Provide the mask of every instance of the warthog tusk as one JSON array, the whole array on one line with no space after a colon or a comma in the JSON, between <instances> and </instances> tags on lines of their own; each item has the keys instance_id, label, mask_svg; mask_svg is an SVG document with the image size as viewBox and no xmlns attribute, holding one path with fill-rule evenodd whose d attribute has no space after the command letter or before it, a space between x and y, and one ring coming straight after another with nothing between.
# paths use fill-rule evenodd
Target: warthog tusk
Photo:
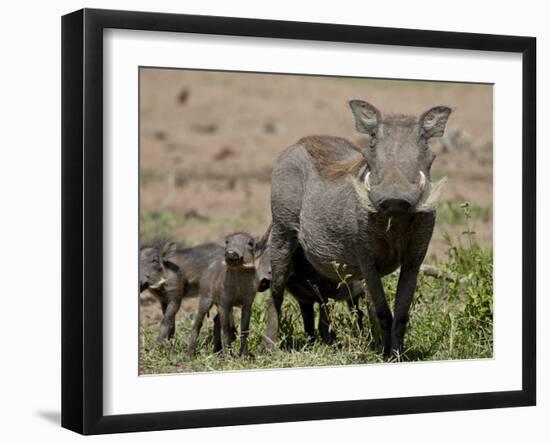
<instances>
[{"instance_id":1,"label":"warthog tusk","mask_svg":"<svg viewBox=\"0 0 550 443\"><path fill-rule=\"evenodd\" d=\"M246 269L254 269L256 268L255 259L253 262L249 263L241 263L243 264L233 266L233 268ZM223 259L221 263L226 266L231 266Z\"/></svg>"},{"instance_id":2,"label":"warthog tusk","mask_svg":"<svg viewBox=\"0 0 550 443\"><path fill-rule=\"evenodd\" d=\"M364 181L367 191L369 191L371 190L369 177L370 175L370 171L366 173Z\"/></svg>"},{"instance_id":3,"label":"warthog tusk","mask_svg":"<svg viewBox=\"0 0 550 443\"><path fill-rule=\"evenodd\" d=\"M166 278L162 277L164 278L159 279L157 283L154 285L153 285L148 286L152 289L158 289L166 282Z\"/></svg>"},{"instance_id":4,"label":"warthog tusk","mask_svg":"<svg viewBox=\"0 0 550 443\"><path fill-rule=\"evenodd\" d=\"M421 193L423 190L424 192L426 182L426 178L423 172L421 171L419 172L420 176L419 185Z\"/></svg>"}]
</instances>

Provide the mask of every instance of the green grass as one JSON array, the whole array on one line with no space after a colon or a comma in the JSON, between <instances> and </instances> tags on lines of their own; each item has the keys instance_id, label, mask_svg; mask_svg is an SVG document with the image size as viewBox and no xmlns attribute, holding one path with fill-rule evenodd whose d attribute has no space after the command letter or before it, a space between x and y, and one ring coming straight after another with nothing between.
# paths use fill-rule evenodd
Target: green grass
<instances>
[{"instance_id":1,"label":"green grass","mask_svg":"<svg viewBox=\"0 0 550 443\"><path fill-rule=\"evenodd\" d=\"M141 168L143 169L140 169L140 185L143 186L153 182L159 181L162 179L162 175L160 172L153 170L145 169Z\"/></svg>"},{"instance_id":2,"label":"green grass","mask_svg":"<svg viewBox=\"0 0 550 443\"><path fill-rule=\"evenodd\" d=\"M437 215L437 223L441 224L458 225L467 223L468 219L487 221L492 217L492 211L491 207L484 207L476 204L466 203L470 213L467 215L464 207L465 203L458 201L444 201L438 206Z\"/></svg>"},{"instance_id":3,"label":"green grass","mask_svg":"<svg viewBox=\"0 0 550 443\"><path fill-rule=\"evenodd\" d=\"M185 219L182 214L177 212L168 210L158 211L144 211L142 210L140 214L140 239L144 242L157 238L173 238L173 231L178 224L184 223Z\"/></svg>"},{"instance_id":4,"label":"green grass","mask_svg":"<svg viewBox=\"0 0 550 443\"><path fill-rule=\"evenodd\" d=\"M141 327L145 345L140 355L141 373L150 374L196 371L239 370L243 369L328 366L384 362L374 332L365 314L365 327L362 332L356 326L354 314L350 313L346 304L337 302L332 305L332 327L338 338L336 344L330 346L322 344L319 339L313 344L307 345L298 305L288 293L284 301L277 350L271 354L262 354L261 349L266 321L267 293L257 295L254 305L249 342L253 358L240 358L235 355L219 355L212 352L213 347L211 322L213 311L200 334L197 355L191 360L185 353L192 319L188 317L177 323L175 339L159 346L155 342L159 326ZM447 259L434 263L442 272L445 278L433 278L420 273L417 289L411 310L411 317L405 340L405 350L402 361L417 361L486 358L492 357L493 341L493 290L492 279L493 263L492 250L483 248L475 242L472 229L468 228L459 240L447 237L448 247ZM394 273L383 280L389 302L393 305L398 275ZM465 211L468 224L472 217L466 205ZM362 300L361 309L366 313L366 301ZM236 355L238 348L238 340L233 346Z\"/></svg>"}]
</instances>

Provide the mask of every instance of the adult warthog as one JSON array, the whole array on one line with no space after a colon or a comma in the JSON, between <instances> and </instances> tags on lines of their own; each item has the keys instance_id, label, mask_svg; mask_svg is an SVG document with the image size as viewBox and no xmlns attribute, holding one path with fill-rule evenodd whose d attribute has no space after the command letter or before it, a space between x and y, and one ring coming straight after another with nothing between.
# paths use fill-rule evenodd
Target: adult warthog
<instances>
[{"instance_id":1,"label":"adult warthog","mask_svg":"<svg viewBox=\"0 0 550 443\"><path fill-rule=\"evenodd\" d=\"M308 261L324 276L337 281L343 269L356 280L364 279L378 318L383 351L386 356L399 355L403 349L403 341L419 270L431 238L435 221L435 203L441 185L432 185L430 171L435 155L428 147L429 138L442 136L451 110L443 106L434 107L418 117L399 115L383 116L374 106L362 100L351 100L350 104L357 130L370 136L369 146L362 150L345 139L328 136L308 136L284 151L273 168L271 201L273 222L271 255L272 269L271 301L269 305L265 347L270 351L275 344L283 295L294 253L299 245ZM401 266L393 315L388 305L380 277L394 271Z\"/></svg>"}]
</instances>

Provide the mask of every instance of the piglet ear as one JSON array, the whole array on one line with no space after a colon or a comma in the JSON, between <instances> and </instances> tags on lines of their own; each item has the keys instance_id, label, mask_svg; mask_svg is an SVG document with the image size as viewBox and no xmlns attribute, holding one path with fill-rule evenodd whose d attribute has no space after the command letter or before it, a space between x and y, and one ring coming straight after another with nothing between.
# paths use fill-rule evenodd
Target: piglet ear
<instances>
[{"instance_id":1,"label":"piglet ear","mask_svg":"<svg viewBox=\"0 0 550 443\"><path fill-rule=\"evenodd\" d=\"M349 104L355 119L356 128L358 132L372 134L376 131L378 125L381 119L381 115L377 108L365 101L359 100L351 100Z\"/></svg>"},{"instance_id":2,"label":"piglet ear","mask_svg":"<svg viewBox=\"0 0 550 443\"><path fill-rule=\"evenodd\" d=\"M443 136L449 116L452 111L450 108L443 106L437 106L425 112L420 118L419 124L424 135L427 139L433 137L439 137Z\"/></svg>"},{"instance_id":3,"label":"piglet ear","mask_svg":"<svg viewBox=\"0 0 550 443\"><path fill-rule=\"evenodd\" d=\"M262 253L266 248L268 244L269 239L273 224L273 222L271 222L263 236L255 242L255 248L256 252Z\"/></svg>"},{"instance_id":4,"label":"piglet ear","mask_svg":"<svg viewBox=\"0 0 550 443\"><path fill-rule=\"evenodd\" d=\"M177 248L177 244L174 242L166 242L163 246L160 254L163 261L168 261L175 256Z\"/></svg>"}]
</instances>

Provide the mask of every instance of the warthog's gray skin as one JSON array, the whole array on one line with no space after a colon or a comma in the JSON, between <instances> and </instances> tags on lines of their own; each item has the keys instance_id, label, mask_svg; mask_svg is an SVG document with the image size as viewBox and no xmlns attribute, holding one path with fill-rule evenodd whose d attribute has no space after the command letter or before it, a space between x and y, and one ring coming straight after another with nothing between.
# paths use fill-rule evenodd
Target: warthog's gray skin
<instances>
[{"instance_id":1,"label":"warthog's gray skin","mask_svg":"<svg viewBox=\"0 0 550 443\"><path fill-rule=\"evenodd\" d=\"M199 283L205 271L212 262L223 259L224 250L222 246L212 243L206 244L191 248L182 248L172 242L166 242L162 244L156 244L144 246L140 249L140 291L147 289L158 299L162 307L163 317L157 342L172 338L175 331L175 317L180 307L183 298L192 297L199 294Z\"/></svg>"},{"instance_id":2,"label":"warthog's gray skin","mask_svg":"<svg viewBox=\"0 0 550 443\"><path fill-rule=\"evenodd\" d=\"M319 334L323 343L332 344L336 338L335 334L330 328L330 312L327 300L332 299L346 301L350 309L357 312L357 323L360 330L363 326L363 314L359 307L359 298L365 294L361 283L357 281L350 282L339 286L336 282L320 274L306 259L302 248L298 245L292 257L292 262L290 266L286 283L286 290L298 301L305 329L309 342L315 341L315 329L314 306L318 302L320 306L320 316L318 326ZM268 247L262 258L266 258L265 263L271 264L271 247ZM271 267L269 275L271 280Z\"/></svg>"},{"instance_id":3,"label":"warthog's gray skin","mask_svg":"<svg viewBox=\"0 0 550 443\"><path fill-rule=\"evenodd\" d=\"M233 329L232 308L239 305L242 309L240 331L241 344L240 349L240 355L249 356L248 343L249 327L253 302L256 294L261 289L267 289L266 281L269 275L264 273L269 271L262 262L262 257L265 250L271 226L264 236L258 240L246 233L237 233L226 236L224 257L216 260L209 266L200 282L201 292L199 304L189 340L188 349L188 356L193 356L196 350L197 340L204 318L214 304L218 307L218 314L214 319L214 348L216 352L221 350L225 347L229 348L234 338Z\"/></svg>"},{"instance_id":4,"label":"warthog's gray skin","mask_svg":"<svg viewBox=\"0 0 550 443\"><path fill-rule=\"evenodd\" d=\"M370 135L370 146L363 151L344 139L326 136L306 137L282 153L273 170L271 199L273 222L271 258L273 275L265 347L271 351L276 341L280 309L292 259L298 245L303 249L306 259L323 275L337 282L338 276L335 269L345 266L345 272L357 280L364 279L378 317L384 354L388 356L402 352L404 336L419 269L428 248L435 222L435 206L425 207L431 192L430 168L435 156L428 147L429 138L442 136L451 110L442 106L431 109L418 118L407 116L383 116L375 107L364 101L352 100L350 104L358 131ZM393 316L385 297L381 277L394 271L401 266Z\"/></svg>"}]
</instances>

